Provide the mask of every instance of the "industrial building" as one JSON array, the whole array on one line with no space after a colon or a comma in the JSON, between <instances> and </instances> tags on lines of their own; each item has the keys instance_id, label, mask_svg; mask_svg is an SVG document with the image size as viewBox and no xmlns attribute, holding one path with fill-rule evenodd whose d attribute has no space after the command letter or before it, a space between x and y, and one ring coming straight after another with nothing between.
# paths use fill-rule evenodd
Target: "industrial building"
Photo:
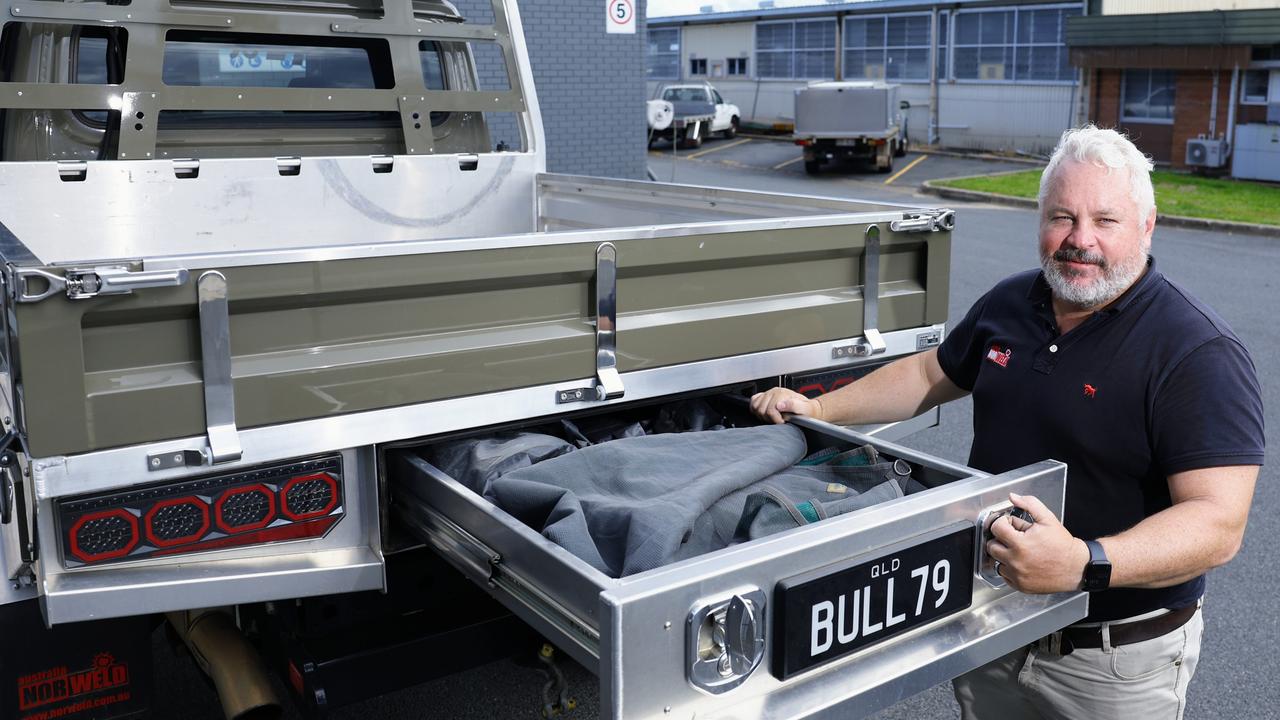
<instances>
[{"instance_id":1,"label":"industrial building","mask_svg":"<svg viewBox=\"0 0 1280 720\"><path fill-rule=\"evenodd\" d=\"M1106 0L1096 12L1070 19L1066 29L1072 64L1083 69L1089 92L1089 118L1100 125L1122 128L1146 154L1173 167L1229 173L1236 178L1280 181L1280 9L1274 0L1228 0L1217 2L1186 0Z\"/></svg>"},{"instance_id":2,"label":"industrial building","mask_svg":"<svg viewBox=\"0 0 1280 720\"><path fill-rule=\"evenodd\" d=\"M793 122L794 92L813 80L881 79L900 84L912 142L964 149L1034 154L1049 152L1063 129L1087 121L1124 130L1161 165L1280 181L1280 11L1274 0L1087 0L1083 2L874 0L776 8L765 0L758 9L648 19L646 73L650 95L664 82L707 79L742 110L744 123L785 129Z\"/></svg>"},{"instance_id":3,"label":"industrial building","mask_svg":"<svg viewBox=\"0 0 1280 720\"><path fill-rule=\"evenodd\" d=\"M742 110L744 123L785 128L793 122L794 92L812 80L880 79L901 84L900 99L908 101L908 132L913 143L927 143L957 148L1038 154L1050 150L1064 128L1087 117L1086 99L1081 95L1079 71L1071 66L1065 41L1067 21L1087 10L1085 2L1049 2L993 3L988 0L941 3L922 0L873 0L858 2L654 18L648 19L646 72L651 95L662 82L708 79Z\"/></svg>"}]
</instances>

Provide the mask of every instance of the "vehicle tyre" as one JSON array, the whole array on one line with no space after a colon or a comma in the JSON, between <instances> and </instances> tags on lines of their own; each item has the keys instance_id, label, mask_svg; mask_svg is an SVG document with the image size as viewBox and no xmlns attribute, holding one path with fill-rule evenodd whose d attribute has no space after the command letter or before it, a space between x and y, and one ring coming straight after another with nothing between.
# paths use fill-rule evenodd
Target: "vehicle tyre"
<instances>
[{"instance_id":1,"label":"vehicle tyre","mask_svg":"<svg viewBox=\"0 0 1280 720\"><path fill-rule=\"evenodd\" d=\"M739 118L735 116L731 120L730 126L725 130L723 132L725 139L731 139L736 137L738 130Z\"/></svg>"},{"instance_id":2,"label":"vehicle tyre","mask_svg":"<svg viewBox=\"0 0 1280 720\"><path fill-rule=\"evenodd\" d=\"M815 175L819 173L821 166L821 162L818 160L805 160L804 165L806 174Z\"/></svg>"},{"instance_id":3,"label":"vehicle tyre","mask_svg":"<svg viewBox=\"0 0 1280 720\"><path fill-rule=\"evenodd\" d=\"M893 158L896 153L890 153L887 159L887 163L882 167L877 165L877 171L883 174L887 174L893 172L894 163Z\"/></svg>"}]
</instances>

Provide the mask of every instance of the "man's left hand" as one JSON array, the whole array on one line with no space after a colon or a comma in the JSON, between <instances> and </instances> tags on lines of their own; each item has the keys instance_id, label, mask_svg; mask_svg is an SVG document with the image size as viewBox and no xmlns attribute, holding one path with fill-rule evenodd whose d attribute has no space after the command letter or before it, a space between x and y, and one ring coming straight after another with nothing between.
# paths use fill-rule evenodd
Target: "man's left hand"
<instances>
[{"instance_id":1,"label":"man's left hand","mask_svg":"<svg viewBox=\"0 0 1280 720\"><path fill-rule=\"evenodd\" d=\"M1031 523L1006 515L999 518L990 526L993 538L987 545L988 554L999 563L1000 573L1013 588L1026 593L1051 593L1078 590L1081 585L1084 568L1089 559L1089 551L1083 540L1074 537L1045 505L1034 496L1024 496L1011 493L1009 497L1014 506L1028 512L1035 522Z\"/></svg>"}]
</instances>

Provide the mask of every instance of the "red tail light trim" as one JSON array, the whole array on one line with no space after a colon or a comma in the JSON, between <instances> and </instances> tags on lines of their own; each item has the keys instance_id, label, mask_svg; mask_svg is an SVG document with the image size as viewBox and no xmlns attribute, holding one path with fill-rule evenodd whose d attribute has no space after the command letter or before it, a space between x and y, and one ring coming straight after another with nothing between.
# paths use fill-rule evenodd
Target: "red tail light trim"
<instances>
[{"instance_id":1,"label":"red tail light trim","mask_svg":"<svg viewBox=\"0 0 1280 720\"><path fill-rule=\"evenodd\" d=\"M264 484L258 484L228 490L215 503L214 513L218 528L225 533L232 534L261 529L269 525L277 517L275 493ZM265 496L268 504L268 509L265 517L258 522L241 525L232 525L226 522L224 514L224 505L230 499L237 496L259 492Z\"/></svg>"},{"instance_id":2,"label":"red tail light trim","mask_svg":"<svg viewBox=\"0 0 1280 720\"><path fill-rule=\"evenodd\" d=\"M129 554L138 544L140 539L138 521L134 515L121 508L88 513L80 517L71 528L69 532L69 551L76 557L86 563L95 562L123 557ZM88 553L81 548L78 541L78 534L85 524L93 520L108 517L123 517L128 523L131 530L131 539L124 548L100 553Z\"/></svg>"},{"instance_id":3,"label":"red tail light trim","mask_svg":"<svg viewBox=\"0 0 1280 720\"><path fill-rule=\"evenodd\" d=\"M328 473L316 473L308 475L295 477L286 482L279 492L279 504L281 514L294 521L302 521L322 517L331 513L338 504L340 497L338 480ZM329 488L331 495L329 502L322 509L300 513L295 513L290 509L288 501L288 494L291 489L300 484L319 480L325 483Z\"/></svg>"},{"instance_id":4,"label":"red tail light trim","mask_svg":"<svg viewBox=\"0 0 1280 720\"><path fill-rule=\"evenodd\" d=\"M253 532L222 537L178 548L156 551L153 556L166 556L199 551L203 551L273 542L316 538L324 536L339 520L341 516L332 516L309 522L283 525Z\"/></svg>"},{"instance_id":5,"label":"red tail light trim","mask_svg":"<svg viewBox=\"0 0 1280 720\"><path fill-rule=\"evenodd\" d=\"M158 548L172 547L179 545L188 544L201 538L209 531L210 526L209 505L203 500L195 495L159 501L146 514L144 520L144 530L147 541ZM159 537L156 533L154 527L155 516L162 510L169 507L176 507L183 505L195 505L201 513L201 525L197 530L189 534L168 539Z\"/></svg>"},{"instance_id":6,"label":"red tail light trim","mask_svg":"<svg viewBox=\"0 0 1280 720\"><path fill-rule=\"evenodd\" d=\"M342 456L329 456L238 470L218 474L55 501L55 521L59 529L61 560L67 568L140 560L155 557L323 537L345 517ZM292 490L293 509L286 507Z\"/></svg>"}]
</instances>

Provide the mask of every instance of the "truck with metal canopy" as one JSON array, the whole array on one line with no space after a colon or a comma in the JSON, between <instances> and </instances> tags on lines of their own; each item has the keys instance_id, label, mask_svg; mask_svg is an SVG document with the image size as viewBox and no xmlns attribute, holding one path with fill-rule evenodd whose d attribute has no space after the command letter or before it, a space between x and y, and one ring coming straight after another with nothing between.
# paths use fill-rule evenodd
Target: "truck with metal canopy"
<instances>
[{"instance_id":1,"label":"truck with metal canopy","mask_svg":"<svg viewBox=\"0 0 1280 720\"><path fill-rule=\"evenodd\" d=\"M802 147L805 169L808 174L817 174L824 164L854 161L869 164L879 172L892 172L894 158L905 156L909 140L906 119L901 111L908 108L906 101L898 102L898 85L879 81L815 81L795 91L795 143Z\"/></svg>"},{"instance_id":2,"label":"truck with metal canopy","mask_svg":"<svg viewBox=\"0 0 1280 720\"><path fill-rule=\"evenodd\" d=\"M866 715L1084 617L1086 595L1025 596L1003 585L983 549L983 532L1014 492L1035 494L1060 513L1067 469L1051 460L993 477L896 442L937 420L936 411L899 425L856 429L794 419L811 451L870 449L921 485L916 493L624 577L607 576L422 458L441 443L554 423L642 414L664 402L699 399L737 408L751 391L782 383L809 393L834 388L893 358L936 346L946 330L951 210L548 174L544 134L516 1L495 0L471 23L445 0L82 2L3 0L0 51L0 246L2 293L0 492L0 627L18 643L5 656L5 716L132 717L145 711L152 620L166 616L213 676L229 718L270 711L276 702L265 674L278 670L302 708L317 714L370 693L465 669L507 648L501 640L531 629L599 677L601 718L798 717Z\"/></svg>"}]
</instances>

